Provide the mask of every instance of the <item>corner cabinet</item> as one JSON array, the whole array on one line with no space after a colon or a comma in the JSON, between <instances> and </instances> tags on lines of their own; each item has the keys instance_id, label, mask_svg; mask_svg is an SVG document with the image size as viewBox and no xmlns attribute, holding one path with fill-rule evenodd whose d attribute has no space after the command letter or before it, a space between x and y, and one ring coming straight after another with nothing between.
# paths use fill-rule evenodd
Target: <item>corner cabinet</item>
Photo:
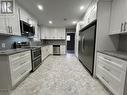
<instances>
[{"instance_id":1,"label":"corner cabinet","mask_svg":"<svg viewBox=\"0 0 127 95\"><path fill-rule=\"evenodd\" d=\"M110 31L109 35L110 34L111 35L116 34L127 33L127 12L126 14L127 6L127 0L114 0L112 1L111 16Z\"/></svg>"},{"instance_id":2,"label":"corner cabinet","mask_svg":"<svg viewBox=\"0 0 127 95\"><path fill-rule=\"evenodd\" d=\"M1 75L0 80L0 95L10 95L11 90L17 86L19 82L20 83L27 75L32 70L31 61L31 52L29 51L23 51L25 52L18 53L11 55L0 55L0 77Z\"/></svg>"},{"instance_id":3,"label":"corner cabinet","mask_svg":"<svg viewBox=\"0 0 127 95\"><path fill-rule=\"evenodd\" d=\"M2 34L15 35L19 35L20 36L21 35L20 30L19 14L17 4L15 5L14 14L0 14L0 33Z\"/></svg>"},{"instance_id":4,"label":"corner cabinet","mask_svg":"<svg viewBox=\"0 0 127 95\"><path fill-rule=\"evenodd\" d=\"M126 74L127 61L125 61L121 59L114 57L101 53L97 53L97 62L96 71L96 75L99 80L101 80L101 81L113 94L114 95L123 95L124 89L125 80Z\"/></svg>"}]
</instances>

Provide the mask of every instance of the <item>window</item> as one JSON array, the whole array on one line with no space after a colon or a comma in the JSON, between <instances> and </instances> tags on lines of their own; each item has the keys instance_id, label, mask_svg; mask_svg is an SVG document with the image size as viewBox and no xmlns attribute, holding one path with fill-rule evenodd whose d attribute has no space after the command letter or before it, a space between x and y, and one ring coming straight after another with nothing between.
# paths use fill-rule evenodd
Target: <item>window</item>
<instances>
[{"instance_id":1,"label":"window","mask_svg":"<svg viewBox=\"0 0 127 95\"><path fill-rule=\"evenodd\" d=\"M70 35L67 35L67 41L70 41Z\"/></svg>"}]
</instances>

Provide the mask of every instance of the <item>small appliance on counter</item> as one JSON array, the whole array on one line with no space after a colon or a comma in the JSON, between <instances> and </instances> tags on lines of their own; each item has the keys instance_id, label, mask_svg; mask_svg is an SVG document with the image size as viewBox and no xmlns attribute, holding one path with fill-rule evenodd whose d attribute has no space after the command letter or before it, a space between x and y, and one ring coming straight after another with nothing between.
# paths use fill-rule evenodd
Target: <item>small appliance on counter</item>
<instances>
[{"instance_id":1,"label":"small appliance on counter","mask_svg":"<svg viewBox=\"0 0 127 95\"><path fill-rule=\"evenodd\" d=\"M30 43L28 42L14 42L13 48L14 47L15 49L19 48L26 49L30 49L31 51L31 55L32 67L32 71L34 71L41 65L42 61L42 58L41 55L42 57L41 52L41 47L35 46L30 46Z\"/></svg>"},{"instance_id":2,"label":"small appliance on counter","mask_svg":"<svg viewBox=\"0 0 127 95\"><path fill-rule=\"evenodd\" d=\"M21 48L26 46L30 46L30 42L22 42L18 41L20 42L14 42L13 47L13 49Z\"/></svg>"}]
</instances>

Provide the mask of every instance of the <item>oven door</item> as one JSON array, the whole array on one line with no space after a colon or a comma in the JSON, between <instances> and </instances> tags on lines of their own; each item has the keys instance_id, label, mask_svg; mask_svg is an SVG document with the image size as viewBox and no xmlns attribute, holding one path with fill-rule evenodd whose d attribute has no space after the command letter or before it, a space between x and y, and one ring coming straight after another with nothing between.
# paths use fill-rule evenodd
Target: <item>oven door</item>
<instances>
[{"instance_id":1,"label":"oven door","mask_svg":"<svg viewBox=\"0 0 127 95\"><path fill-rule=\"evenodd\" d=\"M41 49L39 48L37 49L32 50L32 60L35 60L39 57L41 57Z\"/></svg>"},{"instance_id":2,"label":"oven door","mask_svg":"<svg viewBox=\"0 0 127 95\"><path fill-rule=\"evenodd\" d=\"M42 61L41 57L39 57L39 58L33 61L32 64L32 71L34 71L40 66Z\"/></svg>"}]
</instances>

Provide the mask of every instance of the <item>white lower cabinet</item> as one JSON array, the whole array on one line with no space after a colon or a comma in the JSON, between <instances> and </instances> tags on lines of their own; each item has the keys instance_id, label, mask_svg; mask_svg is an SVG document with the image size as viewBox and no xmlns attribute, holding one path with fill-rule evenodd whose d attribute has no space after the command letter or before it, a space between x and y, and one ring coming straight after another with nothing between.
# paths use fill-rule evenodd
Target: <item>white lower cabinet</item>
<instances>
[{"instance_id":1,"label":"white lower cabinet","mask_svg":"<svg viewBox=\"0 0 127 95\"><path fill-rule=\"evenodd\" d=\"M52 45L49 45L42 47L42 60L43 60L51 54L53 54L53 49Z\"/></svg>"},{"instance_id":2,"label":"white lower cabinet","mask_svg":"<svg viewBox=\"0 0 127 95\"><path fill-rule=\"evenodd\" d=\"M60 45L60 54L66 54L66 46L64 45Z\"/></svg>"},{"instance_id":3,"label":"white lower cabinet","mask_svg":"<svg viewBox=\"0 0 127 95\"><path fill-rule=\"evenodd\" d=\"M9 93L23 78L32 70L31 61L31 53L30 51L26 51L24 52L23 52L11 55L0 55L0 77L1 75L0 79L0 95L1 95L1 93L5 93L5 95L9 95Z\"/></svg>"},{"instance_id":4,"label":"white lower cabinet","mask_svg":"<svg viewBox=\"0 0 127 95\"><path fill-rule=\"evenodd\" d=\"M42 60L43 60L51 54L53 54L53 45L48 45L46 46L45 46L41 48L42 54ZM66 54L66 45L60 45L60 54Z\"/></svg>"},{"instance_id":5,"label":"white lower cabinet","mask_svg":"<svg viewBox=\"0 0 127 95\"><path fill-rule=\"evenodd\" d=\"M100 53L97 53L97 62L96 71L96 75L107 88L115 95L123 95L124 89L125 79L126 73L126 69L127 61L122 60L108 55Z\"/></svg>"}]
</instances>

